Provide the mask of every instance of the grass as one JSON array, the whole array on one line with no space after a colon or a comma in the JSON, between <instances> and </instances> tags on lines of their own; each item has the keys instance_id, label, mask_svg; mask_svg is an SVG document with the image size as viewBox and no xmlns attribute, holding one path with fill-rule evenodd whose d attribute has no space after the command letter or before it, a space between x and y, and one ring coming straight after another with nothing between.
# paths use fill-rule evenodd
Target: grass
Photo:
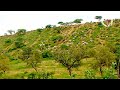
<instances>
[{"instance_id":1,"label":"grass","mask_svg":"<svg viewBox=\"0 0 120 90\"><path fill-rule=\"evenodd\" d=\"M71 78L68 73L67 69L63 66L60 64L56 62L54 61L56 60L43 60L45 61L41 61L43 62L39 64L37 68L39 72L45 71L48 72L52 72L54 73L53 78L58 79L66 79ZM2 77L7 78L11 78L18 79L22 78L20 76L25 72L33 72L36 70L32 69L34 68L28 67L25 65L27 64L22 61L18 60L15 60L10 63L10 67L11 67L9 71L7 71L5 75ZM84 78L84 71L88 69L89 68L90 68L88 64L88 63L92 62L92 58L88 59L83 59L82 62L83 64L78 68L73 68L72 70L72 74L76 74L75 78L77 79Z\"/></svg>"}]
</instances>

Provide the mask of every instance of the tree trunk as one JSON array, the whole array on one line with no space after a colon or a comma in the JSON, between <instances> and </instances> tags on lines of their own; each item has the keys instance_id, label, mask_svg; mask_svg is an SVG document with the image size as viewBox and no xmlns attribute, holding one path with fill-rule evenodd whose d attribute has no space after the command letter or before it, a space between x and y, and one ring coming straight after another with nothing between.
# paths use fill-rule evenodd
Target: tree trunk
<instances>
[{"instance_id":1,"label":"tree trunk","mask_svg":"<svg viewBox=\"0 0 120 90\"><path fill-rule=\"evenodd\" d=\"M102 68L100 65L100 71L101 77L103 75Z\"/></svg>"},{"instance_id":2,"label":"tree trunk","mask_svg":"<svg viewBox=\"0 0 120 90\"><path fill-rule=\"evenodd\" d=\"M117 74L119 80L120 77L120 59L118 59L117 62Z\"/></svg>"},{"instance_id":3,"label":"tree trunk","mask_svg":"<svg viewBox=\"0 0 120 90\"><path fill-rule=\"evenodd\" d=\"M37 68L32 64L33 69L38 73Z\"/></svg>"},{"instance_id":4,"label":"tree trunk","mask_svg":"<svg viewBox=\"0 0 120 90\"><path fill-rule=\"evenodd\" d=\"M3 70L4 74L5 74L5 72L7 71Z\"/></svg>"},{"instance_id":5,"label":"tree trunk","mask_svg":"<svg viewBox=\"0 0 120 90\"><path fill-rule=\"evenodd\" d=\"M71 68L68 68L69 73L70 77L72 73L70 72L72 72Z\"/></svg>"},{"instance_id":6,"label":"tree trunk","mask_svg":"<svg viewBox=\"0 0 120 90\"><path fill-rule=\"evenodd\" d=\"M118 61L118 80L120 77L120 58Z\"/></svg>"},{"instance_id":7,"label":"tree trunk","mask_svg":"<svg viewBox=\"0 0 120 90\"><path fill-rule=\"evenodd\" d=\"M38 73L37 68L33 67L36 72Z\"/></svg>"}]
</instances>

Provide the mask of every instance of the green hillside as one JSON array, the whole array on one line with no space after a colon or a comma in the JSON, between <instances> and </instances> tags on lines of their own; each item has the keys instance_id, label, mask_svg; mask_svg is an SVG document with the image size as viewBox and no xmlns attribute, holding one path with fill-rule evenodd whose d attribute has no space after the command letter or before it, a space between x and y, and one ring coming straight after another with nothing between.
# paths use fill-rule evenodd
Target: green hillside
<instances>
[{"instance_id":1,"label":"green hillside","mask_svg":"<svg viewBox=\"0 0 120 90\"><path fill-rule=\"evenodd\" d=\"M120 57L120 21L119 19L115 19L112 26L108 27L102 26L103 25L98 25L98 23L92 22L83 24L62 26L57 27L55 26L51 28L49 27L43 29L39 29L26 32L19 31L15 34L9 35L0 36L0 78L3 79L26 79L30 78L34 79L37 78L46 79L50 78L57 79L63 79L68 78L66 79L75 78L79 79L90 78L101 78L99 79L107 78L105 79L114 78L119 78L119 63L118 61ZM77 60L81 60L79 64ZM72 74L70 76L70 69ZM67 61L61 61L65 59ZM76 60L76 62L73 61ZM71 67L69 65L70 63ZM66 52L71 52L69 53Z\"/></svg>"}]
</instances>

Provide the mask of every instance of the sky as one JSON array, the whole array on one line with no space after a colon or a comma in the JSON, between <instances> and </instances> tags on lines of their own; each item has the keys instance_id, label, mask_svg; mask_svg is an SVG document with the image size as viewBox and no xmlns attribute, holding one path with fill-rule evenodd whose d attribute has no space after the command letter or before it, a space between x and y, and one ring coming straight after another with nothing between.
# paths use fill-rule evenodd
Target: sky
<instances>
[{"instance_id":1,"label":"sky","mask_svg":"<svg viewBox=\"0 0 120 90\"><path fill-rule=\"evenodd\" d=\"M6 31L11 30L17 31L19 29L26 29L27 31L34 30L38 28L40 28L44 27L49 24L54 25L58 25L56 24L60 21L66 22L75 21L73 20L80 18L78 19L83 19L84 21L82 22L91 21L98 21L93 17L98 16L102 16L104 20L105 19L111 19L120 18L120 11L0 11L0 35L4 35L5 33L9 33Z\"/></svg>"}]
</instances>

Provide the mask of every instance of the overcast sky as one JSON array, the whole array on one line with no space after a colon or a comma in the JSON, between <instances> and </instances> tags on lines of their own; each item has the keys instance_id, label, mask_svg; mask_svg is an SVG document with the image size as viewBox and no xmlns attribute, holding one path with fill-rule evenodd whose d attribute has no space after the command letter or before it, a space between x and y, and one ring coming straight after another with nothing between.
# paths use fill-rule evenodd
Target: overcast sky
<instances>
[{"instance_id":1,"label":"overcast sky","mask_svg":"<svg viewBox=\"0 0 120 90\"><path fill-rule=\"evenodd\" d=\"M109 19L120 18L120 11L0 11L0 35L4 35L4 33L7 33L7 30L13 30L17 31L17 29L26 29L28 31L33 30L35 29L44 27L49 24L55 25L60 21L67 22L72 21L78 18L82 18L85 21L97 21L93 18L98 15L99 15L103 17L104 18Z\"/></svg>"}]
</instances>

